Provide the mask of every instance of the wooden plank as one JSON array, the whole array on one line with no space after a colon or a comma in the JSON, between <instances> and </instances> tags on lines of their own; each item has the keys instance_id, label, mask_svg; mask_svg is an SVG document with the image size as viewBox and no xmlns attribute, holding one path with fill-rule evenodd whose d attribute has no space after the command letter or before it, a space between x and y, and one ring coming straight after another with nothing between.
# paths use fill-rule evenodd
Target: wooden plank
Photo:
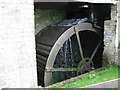
<instances>
[{"instance_id":1,"label":"wooden plank","mask_svg":"<svg viewBox=\"0 0 120 90\"><path fill-rule=\"evenodd\" d=\"M41 55L48 56L50 52L41 48L37 48L36 52L37 50L37 57L39 52Z\"/></svg>"},{"instance_id":2,"label":"wooden plank","mask_svg":"<svg viewBox=\"0 0 120 90\"><path fill-rule=\"evenodd\" d=\"M52 47L50 46L45 45L38 43L36 43L36 47L45 49L46 50L50 51Z\"/></svg>"},{"instance_id":3,"label":"wooden plank","mask_svg":"<svg viewBox=\"0 0 120 90\"><path fill-rule=\"evenodd\" d=\"M47 58L39 54L36 54L36 57L45 61L46 63L47 59Z\"/></svg>"}]
</instances>

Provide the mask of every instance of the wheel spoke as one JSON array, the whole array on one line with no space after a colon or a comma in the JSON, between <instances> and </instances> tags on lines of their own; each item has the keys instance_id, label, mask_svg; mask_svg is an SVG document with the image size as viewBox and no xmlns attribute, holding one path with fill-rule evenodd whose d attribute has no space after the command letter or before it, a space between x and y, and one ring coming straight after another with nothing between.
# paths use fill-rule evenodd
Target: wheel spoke
<instances>
[{"instance_id":1,"label":"wheel spoke","mask_svg":"<svg viewBox=\"0 0 120 90\"><path fill-rule=\"evenodd\" d=\"M90 58L92 60L94 57L96 53L102 42L102 39L101 39L96 47L93 52Z\"/></svg>"},{"instance_id":2,"label":"wheel spoke","mask_svg":"<svg viewBox=\"0 0 120 90\"><path fill-rule=\"evenodd\" d=\"M80 38L79 33L75 31L77 38L78 43L80 52L80 54L83 61L84 57L82 47ZM75 30L75 26L74 29Z\"/></svg>"},{"instance_id":3,"label":"wheel spoke","mask_svg":"<svg viewBox=\"0 0 120 90\"><path fill-rule=\"evenodd\" d=\"M56 68L50 67L52 68L48 67L50 68L46 67L48 68L44 71L49 72L60 72L73 71L77 71L77 68Z\"/></svg>"}]
</instances>

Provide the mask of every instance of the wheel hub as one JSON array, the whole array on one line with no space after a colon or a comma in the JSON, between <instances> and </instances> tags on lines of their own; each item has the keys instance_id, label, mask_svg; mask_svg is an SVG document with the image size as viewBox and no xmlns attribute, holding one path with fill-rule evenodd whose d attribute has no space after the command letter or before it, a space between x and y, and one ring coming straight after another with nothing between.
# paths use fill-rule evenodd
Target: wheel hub
<instances>
[{"instance_id":1,"label":"wheel hub","mask_svg":"<svg viewBox=\"0 0 120 90\"><path fill-rule=\"evenodd\" d=\"M85 58L83 59L79 62L77 71L77 75L79 75L80 72L81 74L89 71L94 67L92 60L92 59L89 58Z\"/></svg>"}]
</instances>

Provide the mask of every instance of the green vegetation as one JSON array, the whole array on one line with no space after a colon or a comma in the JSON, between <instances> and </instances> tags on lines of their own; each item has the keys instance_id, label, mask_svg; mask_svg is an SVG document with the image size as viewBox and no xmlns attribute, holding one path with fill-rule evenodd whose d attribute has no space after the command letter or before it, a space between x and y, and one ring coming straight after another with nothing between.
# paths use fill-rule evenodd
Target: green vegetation
<instances>
[{"instance_id":1,"label":"green vegetation","mask_svg":"<svg viewBox=\"0 0 120 90\"><path fill-rule=\"evenodd\" d=\"M65 19L65 12L61 10L49 9L51 10L45 9L46 10L36 9L35 12L35 24L36 32L37 32L47 26L53 24L57 23Z\"/></svg>"},{"instance_id":2,"label":"green vegetation","mask_svg":"<svg viewBox=\"0 0 120 90\"><path fill-rule=\"evenodd\" d=\"M115 65L109 65L109 66L105 68L105 69L98 72L93 71L85 75L84 77L77 81L63 86L59 86L58 88L78 88L90 85L98 83L107 81L115 79L120 78L119 73L120 75L120 67ZM57 86L54 87L57 88Z\"/></svg>"},{"instance_id":3,"label":"green vegetation","mask_svg":"<svg viewBox=\"0 0 120 90\"><path fill-rule=\"evenodd\" d=\"M118 49L120 49L120 44L119 42Z\"/></svg>"}]
</instances>

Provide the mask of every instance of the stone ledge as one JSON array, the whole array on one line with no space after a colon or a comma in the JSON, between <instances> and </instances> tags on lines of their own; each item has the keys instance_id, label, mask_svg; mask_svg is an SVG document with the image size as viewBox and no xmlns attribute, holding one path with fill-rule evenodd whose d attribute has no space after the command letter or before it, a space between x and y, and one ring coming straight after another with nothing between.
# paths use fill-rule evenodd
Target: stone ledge
<instances>
[{"instance_id":1,"label":"stone ledge","mask_svg":"<svg viewBox=\"0 0 120 90\"><path fill-rule=\"evenodd\" d=\"M116 79L104 82L92 85L85 87L83 88L120 88L119 84L120 82L120 78L118 79Z\"/></svg>"}]
</instances>

